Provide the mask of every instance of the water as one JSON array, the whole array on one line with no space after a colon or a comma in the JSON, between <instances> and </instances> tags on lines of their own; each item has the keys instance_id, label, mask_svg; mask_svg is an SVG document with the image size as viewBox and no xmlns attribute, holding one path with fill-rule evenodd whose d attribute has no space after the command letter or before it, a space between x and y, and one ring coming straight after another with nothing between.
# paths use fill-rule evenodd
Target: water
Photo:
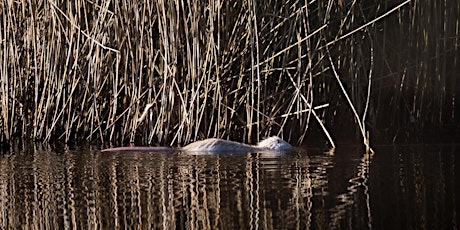
<instances>
[{"instance_id":1,"label":"water","mask_svg":"<svg viewBox=\"0 0 460 230\"><path fill-rule=\"evenodd\" d=\"M60 154L42 151L4 155L0 160L0 229L30 228L37 229L58 229L67 228L90 229L100 228L105 229L123 228L136 229L371 229L405 229L434 228L447 229L458 228L458 171L459 157L455 146L429 146L379 147L375 155L369 158L363 153L362 146L338 149L334 152L318 149L309 149L283 155L258 153L215 155L190 155L178 153L102 153L98 151L70 151Z\"/></svg>"}]
</instances>

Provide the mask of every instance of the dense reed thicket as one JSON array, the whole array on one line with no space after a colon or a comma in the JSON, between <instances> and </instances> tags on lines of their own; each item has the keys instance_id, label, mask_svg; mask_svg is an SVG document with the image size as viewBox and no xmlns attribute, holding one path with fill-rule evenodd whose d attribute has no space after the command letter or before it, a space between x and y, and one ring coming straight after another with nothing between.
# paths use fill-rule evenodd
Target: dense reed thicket
<instances>
[{"instance_id":1,"label":"dense reed thicket","mask_svg":"<svg viewBox=\"0 0 460 230\"><path fill-rule=\"evenodd\" d=\"M367 120L373 125L380 114L391 115L392 121L402 122L429 119L439 123L455 120L456 75L458 71L459 20L451 15L460 11L460 3L441 1L426 3L403 1L370 2L344 1L194 1L159 0L153 2L123 1L14 1L8 0L1 3L0 63L1 137L3 142L17 138L50 141L94 140L118 144L132 142L143 144L183 144L206 137L221 137L250 142L269 135L279 135L292 142L302 142L311 126L318 128L332 145L334 137L328 133L337 123L354 122L363 141L367 135Z\"/></svg>"}]
</instances>

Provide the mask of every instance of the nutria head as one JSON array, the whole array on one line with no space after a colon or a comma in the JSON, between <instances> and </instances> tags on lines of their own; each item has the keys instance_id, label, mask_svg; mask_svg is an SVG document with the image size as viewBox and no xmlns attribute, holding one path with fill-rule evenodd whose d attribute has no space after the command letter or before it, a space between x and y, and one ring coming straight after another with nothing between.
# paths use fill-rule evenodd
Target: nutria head
<instances>
[{"instance_id":1,"label":"nutria head","mask_svg":"<svg viewBox=\"0 0 460 230\"><path fill-rule=\"evenodd\" d=\"M272 136L262 141L257 144L257 147L265 149L276 150L289 150L293 148L293 146L279 137L275 136Z\"/></svg>"}]
</instances>

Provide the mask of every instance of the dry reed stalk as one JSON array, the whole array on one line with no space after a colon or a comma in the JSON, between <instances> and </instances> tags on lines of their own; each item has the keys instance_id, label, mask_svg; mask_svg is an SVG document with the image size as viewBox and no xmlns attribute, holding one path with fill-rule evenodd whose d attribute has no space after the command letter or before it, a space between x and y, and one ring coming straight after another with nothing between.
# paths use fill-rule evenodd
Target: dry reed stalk
<instances>
[{"instance_id":1,"label":"dry reed stalk","mask_svg":"<svg viewBox=\"0 0 460 230\"><path fill-rule=\"evenodd\" d=\"M400 17L409 14L421 15L425 13L420 7L406 8L410 0L391 7L353 1L347 4L338 4L332 0L320 2L239 1L233 2L210 1L200 2L168 0L142 3L123 2L44 2L29 0L1 5L3 10L1 14L0 95L2 138L8 140L16 133L39 140L48 141L62 138L67 142L78 139L105 141L119 144L133 142L150 144L156 142L181 145L205 137L230 137L251 142L265 136L276 134L301 142L306 138L312 115L330 143L333 139L325 127L338 119L333 115L345 105L356 107L354 111L362 137L367 138L365 119L371 112L372 90L385 91L385 83L373 75L386 73L374 63L383 63L378 54L382 53L373 26L379 26L396 11ZM431 80L427 67L420 65L407 69L393 84L390 96L393 107L411 111L418 120L433 107L437 112L432 119L441 122L444 116L449 92L456 91L447 84L448 53L442 53L450 45L449 40L435 37L435 80ZM447 36L454 24L436 18L426 18ZM401 26L401 34L411 30L421 34L425 29L414 20ZM421 49L428 49L431 37L411 38L410 43ZM444 17L452 10L460 7L458 3L443 3ZM439 106L424 103L436 89L440 89L436 100ZM318 113L315 105L325 103L332 105ZM425 54L417 62L430 62L433 57ZM344 100L340 96L344 91L350 97ZM398 70L404 69L398 56ZM331 76L346 76L338 81ZM360 31L365 31L368 36L363 38ZM389 57L387 67L392 64Z\"/></svg>"}]
</instances>

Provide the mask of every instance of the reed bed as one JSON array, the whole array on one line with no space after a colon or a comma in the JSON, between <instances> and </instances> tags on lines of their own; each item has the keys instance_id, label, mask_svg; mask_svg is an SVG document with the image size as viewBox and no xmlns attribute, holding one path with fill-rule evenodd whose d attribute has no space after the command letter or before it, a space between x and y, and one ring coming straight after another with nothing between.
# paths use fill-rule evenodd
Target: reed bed
<instances>
[{"instance_id":1,"label":"reed bed","mask_svg":"<svg viewBox=\"0 0 460 230\"><path fill-rule=\"evenodd\" d=\"M438 1L435 10L441 15L434 15L418 1L363 3L355 1L232 1L190 1L162 0L151 2L125 1L8 1L1 2L0 60L1 142L7 143L15 138L48 142L58 140L68 143L75 141L93 141L118 145L131 143L183 145L194 140L209 137L229 138L252 143L265 136L278 135L293 143L303 143L311 126L324 133L324 140L334 147L334 138L330 129L339 123L354 123L359 137L368 145L369 137L367 124L376 125L377 116L392 115L391 121L405 122L408 113L416 119L430 119L439 123L456 120L454 95L458 94L454 73L458 73L459 21L442 20L460 9L460 3ZM417 53L426 48L437 51L433 53ZM437 26L432 30L425 24L433 24ZM417 18L425 18L426 22L417 22Z\"/></svg>"}]
</instances>

